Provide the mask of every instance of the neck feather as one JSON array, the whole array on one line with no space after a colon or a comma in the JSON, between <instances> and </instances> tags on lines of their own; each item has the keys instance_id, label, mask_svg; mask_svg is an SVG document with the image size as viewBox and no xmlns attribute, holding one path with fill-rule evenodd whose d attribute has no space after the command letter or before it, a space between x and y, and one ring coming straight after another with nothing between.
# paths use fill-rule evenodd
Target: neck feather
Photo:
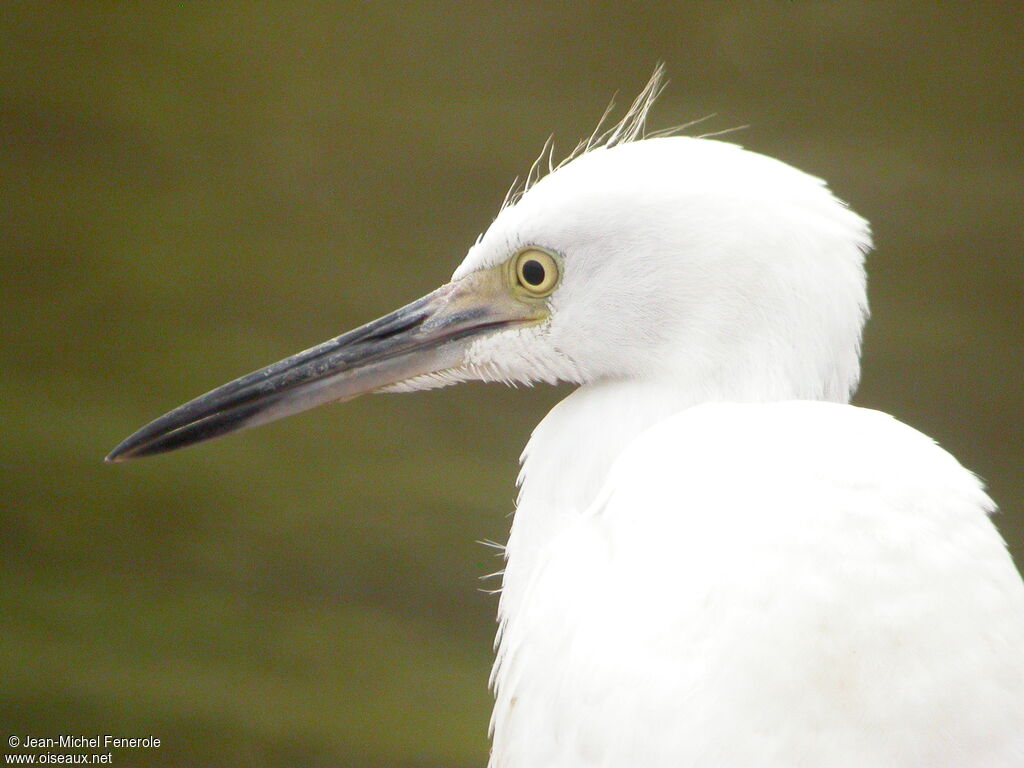
<instances>
[{"instance_id":1,"label":"neck feather","mask_svg":"<svg viewBox=\"0 0 1024 768\"><path fill-rule=\"evenodd\" d=\"M818 377L819 385L810 392L791 385L785 376L752 377L749 371L722 373L714 378L705 372L698 380L687 381L684 377L606 380L583 385L554 407L534 430L522 457L519 500L506 550L507 561L499 610L501 625L514 615L539 553L571 517L582 513L598 495L610 467L624 447L647 428L674 413L705 402L718 401L748 402L808 399L848 402L851 387L848 378L842 381Z\"/></svg>"}]
</instances>

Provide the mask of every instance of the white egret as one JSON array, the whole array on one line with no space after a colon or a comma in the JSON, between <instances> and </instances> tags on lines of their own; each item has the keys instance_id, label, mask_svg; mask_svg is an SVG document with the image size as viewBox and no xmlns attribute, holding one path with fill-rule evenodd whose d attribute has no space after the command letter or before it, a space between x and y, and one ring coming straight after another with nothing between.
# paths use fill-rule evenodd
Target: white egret
<instances>
[{"instance_id":1,"label":"white egret","mask_svg":"<svg viewBox=\"0 0 1024 768\"><path fill-rule=\"evenodd\" d=\"M523 455L520 498L507 546L495 668L492 768L678 767L1020 768L1024 763L1024 585L988 515L994 508L977 479L931 440L888 416L846 404L858 381L861 331L867 312L863 258L870 245L869 226L810 175L726 142L678 136L643 137L644 118L661 85L658 73L621 123L508 202L444 287L384 318L217 389L154 421L117 447L110 461L157 453L370 391L414 390L466 380L571 382L580 386L538 424Z\"/></svg>"}]
</instances>

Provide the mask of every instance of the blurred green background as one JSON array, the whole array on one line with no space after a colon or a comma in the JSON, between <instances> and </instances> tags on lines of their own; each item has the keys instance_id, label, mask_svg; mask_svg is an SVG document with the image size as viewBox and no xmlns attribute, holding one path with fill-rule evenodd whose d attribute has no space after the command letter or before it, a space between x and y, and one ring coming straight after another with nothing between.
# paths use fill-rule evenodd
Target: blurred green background
<instances>
[{"instance_id":1,"label":"blurred green background","mask_svg":"<svg viewBox=\"0 0 1024 768\"><path fill-rule=\"evenodd\" d=\"M869 259L874 317L868 327L859 403L886 410L933 436L985 479L1003 511L996 521L1021 562L1024 483L1022 364L1024 47L1020 3L449 3L6 3L0 20L3 303L3 520L0 607L0 721L6 734L102 733L159 736L160 750L118 750L115 766L481 766L485 763L494 598L479 591L501 563L477 539L505 541L518 454L532 427L564 391L514 391L477 385L415 395L367 398L169 456L113 467L100 464L108 449L144 422L206 389L377 316L444 282L551 132L564 152L590 131L614 92L627 104L662 59L672 83L652 115L657 128L716 113L700 131L750 124L730 139L824 177L874 225L878 251Z\"/></svg>"}]
</instances>

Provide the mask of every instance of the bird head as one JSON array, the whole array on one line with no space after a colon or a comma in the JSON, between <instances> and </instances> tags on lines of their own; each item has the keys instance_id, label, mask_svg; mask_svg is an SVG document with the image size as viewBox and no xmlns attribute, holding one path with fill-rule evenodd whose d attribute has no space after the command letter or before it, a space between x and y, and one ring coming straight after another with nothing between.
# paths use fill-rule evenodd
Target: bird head
<instances>
[{"instance_id":1,"label":"bird head","mask_svg":"<svg viewBox=\"0 0 1024 768\"><path fill-rule=\"evenodd\" d=\"M858 378L860 333L867 312L863 257L871 242L866 222L833 197L822 182L783 163L724 142L678 136L641 139L643 120L657 90L655 82L615 130L534 182L502 211L469 251L449 282L423 298L362 327L227 384L168 413L129 437L107 457L114 461L160 453L270 421L329 402L344 401L369 392L422 390L465 380L592 383L608 379L651 379L725 399L847 399Z\"/></svg>"},{"instance_id":2,"label":"bird head","mask_svg":"<svg viewBox=\"0 0 1024 768\"><path fill-rule=\"evenodd\" d=\"M468 372L474 378L520 381L565 381L582 384L610 378L657 378L710 388L724 396L744 397L759 390L765 398L794 397L846 399L858 379L860 335L867 309L863 260L870 241L866 222L837 200L819 180L778 161L725 142L684 137L662 137L591 149L538 181L513 205L506 206L453 274L456 282L496 269L508 275L510 290L530 296L529 268L541 282L543 322L512 327L473 341L466 353Z\"/></svg>"}]
</instances>

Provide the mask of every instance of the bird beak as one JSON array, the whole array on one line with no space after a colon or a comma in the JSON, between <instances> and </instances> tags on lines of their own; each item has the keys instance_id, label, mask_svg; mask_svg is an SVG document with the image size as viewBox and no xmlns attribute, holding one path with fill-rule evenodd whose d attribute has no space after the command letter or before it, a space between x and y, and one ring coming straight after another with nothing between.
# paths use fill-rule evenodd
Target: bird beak
<instances>
[{"instance_id":1,"label":"bird beak","mask_svg":"<svg viewBox=\"0 0 1024 768\"><path fill-rule=\"evenodd\" d=\"M544 307L517 299L509 289L507 271L499 267L480 271L443 286L416 301L366 325L224 385L169 412L128 437L105 458L110 463L166 452L263 424L331 402L345 401L419 376L457 369L464 364L466 352L475 339L510 327L541 322L547 315Z\"/></svg>"}]
</instances>

